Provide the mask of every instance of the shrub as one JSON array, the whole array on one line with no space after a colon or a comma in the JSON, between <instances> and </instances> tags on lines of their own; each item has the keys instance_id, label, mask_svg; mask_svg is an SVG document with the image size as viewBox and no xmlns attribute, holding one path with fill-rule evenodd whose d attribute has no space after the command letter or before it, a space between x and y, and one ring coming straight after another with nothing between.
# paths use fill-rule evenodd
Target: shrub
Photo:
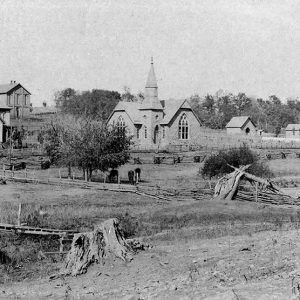
<instances>
[{"instance_id":1,"label":"shrub","mask_svg":"<svg viewBox=\"0 0 300 300\"><path fill-rule=\"evenodd\" d=\"M270 169L261 161L260 161L258 156L245 145L244 145L237 149L232 149L226 152L224 151L220 151L216 154L211 155L204 163L204 165L201 170L201 174L203 177L207 177L211 179L213 177L226 174L232 172L233 170L229 165L236 167L244 165L252 164L246 171L250 173L262 177L268 177L272 176Z\"/></svg>"}]
</instances>

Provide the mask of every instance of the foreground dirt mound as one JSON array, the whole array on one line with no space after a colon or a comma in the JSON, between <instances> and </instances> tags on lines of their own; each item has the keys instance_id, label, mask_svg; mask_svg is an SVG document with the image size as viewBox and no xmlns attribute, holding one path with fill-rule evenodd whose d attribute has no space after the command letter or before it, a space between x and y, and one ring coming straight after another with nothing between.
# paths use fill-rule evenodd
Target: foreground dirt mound
<instances>
[{"instance_id":1,"label":"foreground dirt mound","mask_svg":"<svg viewBox=\"0 0 300 300\"><path fill-rule=\"evenodd\" d=\"M94 231L90 232L76 234L73 239L71 249L67 255L64 273L69 274L74 276L85 273L90 265L94 263L101 263L107 256L112 255L125 261L129 261L132 260L133 249L125 240L119 229L119 223L117 219L110 219L100 224L95 226Z\"/></svg>"}]
</instances>

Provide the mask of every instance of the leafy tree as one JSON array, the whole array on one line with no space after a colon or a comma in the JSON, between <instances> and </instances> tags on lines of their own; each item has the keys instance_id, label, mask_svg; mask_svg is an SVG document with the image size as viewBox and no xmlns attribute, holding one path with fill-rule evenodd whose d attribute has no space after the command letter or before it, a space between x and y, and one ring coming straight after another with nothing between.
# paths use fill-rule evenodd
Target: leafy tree
<instances>
[{"instance_id":1,"label":"leafy tree","mask_svg":"<svg viewBox=\"0 0 300 300\"><path fill-rule=\"evenodd\" d=\"M233 103L238 114L238 115L242 115L251 107L252 103L251 99L248 97L247 97L245 93L239 93L238 95L233 97Z\"/></svg>"},{"instance_id":2,"label":"leafy tree","mask_svg":"<svg viewBox=\"0 0 300 300\"><path fill-rule=\"evenodd\" d=\"M233 171L233 169L228 165L231 165L238 168L243 165L252 164L246 172L259 176L265 176L269 177L272 175L269 169L263 162L259 161L258 156L245 145L244 145L237 149L232 149L227 152L223 151L220 151L216 154L211 155L205 162L203 167L201 171L202 176L210 178L218 176L222 176Z\"/></svg>"},{"instance_id":3,"label":"leafy tree","mask_svg":"<svg viewBox=\"0 0 300 300\"><path fill-rule=\"evenodd\" d=\"M281 101L280 98L275 95L270 96L265 100L260 98L256 99L250 98L244 93L240 93L235 95L221 91L214 95L206 95L203 100L198 95L194 95L189 98L191 104L195 112L204 125L213 129L223 129L233 116L244 115L249 115L257 126L267 132L271 132L277 134L281 133L281 128L286 127L288 123L298 123L300 118L300 103L298 98L292 98L288 99L286 104Z\"/></svg>"},{"instance_id":4,"label":"leafy tree","mask_svg":"<svg viewBox=\"0 0 300 300\"><path fill-rule=\"evenodd\" d=\"M131 137L126 135L126 132L119 132L115 126L108 127L105 123L93 120L94 119L75 118L69 115L59 119L49 127L44 136L44 146L52 162L63 165L70 165L75 166L83 170L87 175L87 179L91 180L92 174L94 170L106 171L110 168L116 168L128 162L129 158L129 148L131 144Z\"/></svg>"},{"instance_id":5,"label":"leafy tree","mask_svg":"<svg viewBox=\"0 0 300 300\"><path fill-rule=\"evenodd\" d=\"M131 93L131 91L129 87L125 86L124 87L124 91L122 95L121 96L121 100L127 102L135 102L137 101L137 97Z\"/></svg>"},{"instance_id":6,"label":"leafy tree","mask_svg":"<svg viewBox=\"0 0 300 300\"><path fill-rule=\"evenodd\" d=\"M98 120L106 120L109 116L118 102L121 100L121 95L117 92L113 91L93 89L92 91L85 91L80 93L75 91L71 89L67 89L57 93L59 94L57 103L59 102L62 113L66 114L70 114L77 117L90 118Z\"/></svg>"},{"instance_id":7,"label":"leafy tree","mask_svg":"<svg viewBox=\"0 0 300 300\"><path fill-rule=\"evenodd\" d=\"M77 95L77 93L74 89L70 88L67 88L60 91L57 91L54 96L54 100L56 105L56 107L60 107L64 106L65 102L71 99Z\"/></svg>"}]
</instances>

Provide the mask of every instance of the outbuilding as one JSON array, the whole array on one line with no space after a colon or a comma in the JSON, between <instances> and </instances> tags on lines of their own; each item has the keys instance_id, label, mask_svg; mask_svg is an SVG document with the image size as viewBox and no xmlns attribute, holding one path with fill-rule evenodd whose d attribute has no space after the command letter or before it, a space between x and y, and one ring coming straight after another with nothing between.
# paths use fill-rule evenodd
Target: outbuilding
<instances>
[{"instance_id":1,"label":"outbuilding","mask_svg":"<svg viewBox=\"0 0 300 300\"><path fill-rule=\"evenodd\" d=\"M286 133L286 138L300 138L300 124L288 124L285 131Z\"/></svg>"},{"instance_id":2,"label":"outbuilding","mask_svg":"<svg viewBox=\"0 0 300 300\"><path fill-rule=\"evenodd\" d=\"M227 134L239 134L250 135L254 135L257 133L257 129L255 124L253 122L249 116L236 116L238 117L233 117L230 121L226 126Z\"/></svg>"}]
</instances>

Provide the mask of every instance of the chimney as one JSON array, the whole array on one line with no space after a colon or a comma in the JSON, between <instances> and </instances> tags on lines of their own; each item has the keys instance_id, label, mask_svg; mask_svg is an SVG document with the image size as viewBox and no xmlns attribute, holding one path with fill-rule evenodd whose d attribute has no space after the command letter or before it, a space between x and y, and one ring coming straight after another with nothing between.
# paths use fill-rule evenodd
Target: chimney
<instances>
[{"instance_id":1,"label":"chimney","mask_svg":"<svg viewBox=\"0 0 300 300\"><path fill-rule=\"evenodd\" d=\"M16 83L16 81L13 82Z\"/></svg>"},{"instance_id":2,"label":"chimney","mask_svg":"<svg viewBox=\"0 0 300 300\"><path fill-rule=\"evenodd\" d=\"M11 80L10 84L13 84L13 81Z\"/></svg>"}]
</instances>

